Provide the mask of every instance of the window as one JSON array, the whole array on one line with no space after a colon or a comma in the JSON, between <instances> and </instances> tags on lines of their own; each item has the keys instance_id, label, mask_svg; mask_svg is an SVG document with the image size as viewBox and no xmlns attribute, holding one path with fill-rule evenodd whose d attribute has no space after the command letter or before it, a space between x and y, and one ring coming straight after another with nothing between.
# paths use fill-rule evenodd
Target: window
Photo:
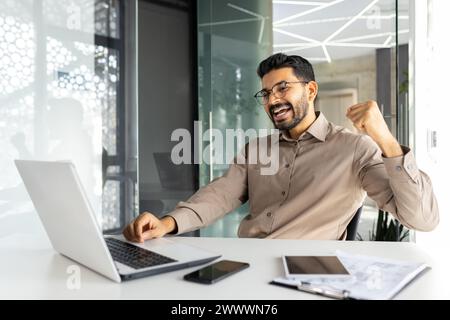
<instances>
[{"instance_id":1,"label":"window","mask_svg":"<svg viewBox=\"0 0 450 320\"><path fill-rule=\"evenodd\" d=\"M112 231L124 225L124 214L127 204L133 207L136 176L128 159L137 161L126 147L127 143L125 102L124 67L123 14L125 9L124 1L110 0L54 0L30 1L1 1L0 6L0 60L2 64L0 71L0 98L2 102L0 109L0 161L2 180L0 184L0 219L13 221L22 215L29 214L34 210L14 166L13 159L72 160L75 165L102 227L104 231Z\"/></svg>"}]
</instances>

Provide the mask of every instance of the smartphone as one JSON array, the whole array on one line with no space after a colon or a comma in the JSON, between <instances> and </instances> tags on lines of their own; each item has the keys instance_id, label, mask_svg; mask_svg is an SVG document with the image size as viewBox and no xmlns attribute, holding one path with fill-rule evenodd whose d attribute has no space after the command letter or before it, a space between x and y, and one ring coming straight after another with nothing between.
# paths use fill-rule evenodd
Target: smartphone
<instances>
[{"instance_id":1,"label":"smartphone","mask_svg":"<svg viewBox=\"0 0 450 320\"><path fill-rule=\"evenodd\" d=\"M212 284L217 282L231 275L236 273L249 267L248 263L234 261L228 260L222 260L215 263L211 264L191 273L185 275L184 278L186 280L206 284Z\"/></svg>"}]
</instances>

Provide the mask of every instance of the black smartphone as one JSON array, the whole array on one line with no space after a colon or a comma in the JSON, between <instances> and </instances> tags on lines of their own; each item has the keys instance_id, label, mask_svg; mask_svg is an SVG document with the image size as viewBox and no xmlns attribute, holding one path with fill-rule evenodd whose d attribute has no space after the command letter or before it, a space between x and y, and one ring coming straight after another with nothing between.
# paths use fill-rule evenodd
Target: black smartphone
<instances>
[{"instance_id":1,"label":"black smartphone","mask_svg":"<svg viewBox=\"0 0 450 320\"><path fill-rule=\"evenodd\" d=\"M215 263L211 264L191 273L185 275L184 278L185 280L197 282L205 284L212 284L229 276L249 267L248 263L234 261L228 260L222 260Z\"/></svg>"}]
</instances>

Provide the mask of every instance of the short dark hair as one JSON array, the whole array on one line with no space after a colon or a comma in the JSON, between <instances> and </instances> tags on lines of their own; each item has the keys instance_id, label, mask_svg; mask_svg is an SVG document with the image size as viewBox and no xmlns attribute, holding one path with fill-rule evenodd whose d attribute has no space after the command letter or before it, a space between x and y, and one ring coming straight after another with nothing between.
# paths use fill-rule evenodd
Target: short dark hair
<instances>
[{"instance_id":1,"label":"short dark hair","mask_svg":"<svg viewBox=\"0 0 450 320\"><path fill-rule=\"evenodd\" d=\"M302 78L306 81L315 81L315 77L314 73L313 68L310 62L304 58L300 56L294 55L288 55L281 53L276 53L267 58L260 63L257 69L258 76L262 79L264 75L275 69L289 67L293 68L295 74L298 78Z\"/></svg>"}]
</instances>

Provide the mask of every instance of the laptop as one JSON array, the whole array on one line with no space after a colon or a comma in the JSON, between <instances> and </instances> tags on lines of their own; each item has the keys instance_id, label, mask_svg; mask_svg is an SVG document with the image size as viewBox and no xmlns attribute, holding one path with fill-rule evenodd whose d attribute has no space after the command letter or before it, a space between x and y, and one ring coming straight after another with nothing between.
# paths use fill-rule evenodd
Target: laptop
<instances>
[{"instance_id":1,"label":"laptop","mask_svg":"<svg viewBox=\"0 0 450 320\"><path fill-rule=\"evenodd\" d=\"M44 161L16 160L15 163L37 212L46 231L54 249L61 254L117 282L153 275L207 263L220 257L221 255L193 246L180 243L165 238L153 239L141 244L129 242L122 236L104 236L96 220L92 207L89 202L73 163L69 161Z\"/></svg>"}]
</instances>

